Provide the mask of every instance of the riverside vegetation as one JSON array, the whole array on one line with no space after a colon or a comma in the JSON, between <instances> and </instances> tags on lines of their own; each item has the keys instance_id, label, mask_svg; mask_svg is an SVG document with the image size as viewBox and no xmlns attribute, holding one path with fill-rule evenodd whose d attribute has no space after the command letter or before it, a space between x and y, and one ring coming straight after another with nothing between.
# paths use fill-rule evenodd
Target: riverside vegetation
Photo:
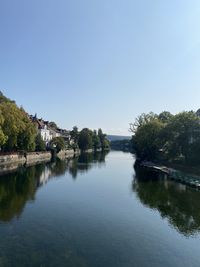
<instances>
[{"instance_id":1,"label":"riverside vegetation","mask_svg":"<svg viewBox=\"0 0 200 267\"><path fill-rule=\"evenodd\" d=\"M144 114L140 115L135 121L136 122L130 124L130 130L133 134L132 141L132 145L138 158L141 160L150 160L186 163L187 164L200 164L200 120L199 111L195 112L191 111L186 111L173 115L169 112L165 111L159 114L152 113Z\"/></svg>"},{"instance_id":2,"label":"riverside vegetation","mask_svg":"<svg viewBox=\"0 0 200 267\"><path fill-rule=\"evenodd\" d=\"M15 102L4 96L2 92L0 92L0 147L2 152L8 152L23 151L27 152L40 151L45 151L47 148L45 143L40 135L37 130L34 124L27 113L22 107L18 107ZM58 152L64 149L79 149L83 150L92 149L96 150L98 149L105 150L109 148L109 143L105 135L101 129L93 131L87 128L85 128L79 132L77 127L75 127L70 132L68 141L61 136L55 137L48 145L48 149L54 149ZM53 122L49 122L52 129L56 127L56 124Z\"/></svg>"}]
</instances>

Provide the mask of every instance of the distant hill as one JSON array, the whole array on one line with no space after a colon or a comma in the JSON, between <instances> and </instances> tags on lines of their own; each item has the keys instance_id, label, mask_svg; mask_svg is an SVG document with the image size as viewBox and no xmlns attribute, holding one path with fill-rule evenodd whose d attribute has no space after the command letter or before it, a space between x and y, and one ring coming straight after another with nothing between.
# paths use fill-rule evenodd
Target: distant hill
<instances>
[{"instance_id":1,"label":"distant hill","mask_svg":"<svg viewBox=\"0 0 200 267\"><path fill-rule=\"evenodd\" d=\"M110 142L115 141L127 140L131 140L131 136L125 136L111 135L107 135L107 138Z\"/></svg>"}]
</instances>

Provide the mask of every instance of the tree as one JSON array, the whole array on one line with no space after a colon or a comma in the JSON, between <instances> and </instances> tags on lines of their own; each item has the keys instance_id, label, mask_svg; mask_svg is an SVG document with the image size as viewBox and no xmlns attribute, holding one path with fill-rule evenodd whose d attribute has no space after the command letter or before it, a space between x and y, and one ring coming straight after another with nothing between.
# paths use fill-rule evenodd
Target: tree
<instances>
[{"instance_id":1,"label":"tree","mask_svg":"<svg viewBox=\"0 0 200 267\"><path fill-rule=\"evenodd\" d=\"M56 123L54 122L49 122L49 125L48 126L52 129L56 130L58 128Z\"/></svg>"},{"instance_id":2,"label":"tree","mask_svg":"<svg viewBox=\"0 0 200 267\"><path fill-rule=\"evenodd\" d=\"M182 112L176 115L173 115L165 111L158 115L151 113L147 114L143 114L137 118L135 123L131 125L131 130L134 134L132 138L132 143L137 155L141 158L150 160L160 158L160 152L162 152L162 158L169 160L180 160L184 159L188 163L200 161L199 159L200 149L200 118L197 114L192 111L186 112Z\"/></svg>"},{"instance_id":3,"label":"tree","mask_svg":"<svg viewBox=\"0 0 200 267\"><path fill-rule=\"evenodd\" d=\"M23 121L25 126L23 130L19 133L17 141L18 145L18 149L20 149L28 151L35 151L35 147L36 145L35 141L37 133L36 129L34 125L27 116L26 112L21 108L22 118Z\"/></svg>"},{"instance_id":4,"label":"tree","mask_svg":"<svg viewBox=\"0 0 200 267\"><path fill-rule=\"evenodd\" d=\"M102 150L106 150L110 149L110 144L109 140L105 138L103 141L102 148Z\"/></svg>"},{"instance_id":5,"label":"tree","mask_svg":"<svg viewBox=\"0 0 200 267\"><path fill-rule=\"evenodd\" d=\"M45 151L46 150L46 146L45 143L42 138L40 134L39 133L36 137L35 141L36 145L36 151Z\"/></svg>"},{"instance_id":6,"label":"tree","mask_svg":"<svg viewBox=\"0 0 200 267\"><path fill-rule=\"evenodd\" d=\"M139 116L136 118L134 123L130 123L129 126L130 126L129 131L133 133L134 135L140 127L148 123L153 120L157 119L158 117L158 115L152 112L151 112L147 114L143 113Z\"/></svg>"},{"instance_id":7,"label":"tree","mask_svg":"<svg viewBox=\"0 0 200 267\"><path fill-rule=\"evenodd\" d=\"M85 129L82 129L79 135L78 144L80 149L84 151L88 149L92 148L93 143L92 140L92 131L87 128L83 128Z\"/></svg>"},{"instance_id":8,"label":"tree","mask_svg":"<svg viewBox=\"0 0 200 267\"><path fill-rule=\"evenodd\" d=\"M6 141L2 147L5 151L10 151L17 150L21 149L29 151L34 151L35 147L35 143L36 131L35 127L29 119L27 114L22 108L18 108L16 104L12 102L8 101L7 101L0 103L0 112L3 118L3 122L1 126L3 133L6 137Z\"/></svg>"},{"instance_id":9,"label":"tree","mask_svg":"<svg viewBox=\"0 0 200 267\"><path fill-rule=\"evenodd\" d=\"M95 129L93 132L92 140L94 149L96 150L101 148L101 144L99 136L98 137L97 132Z\"/></svg>"},{"instance_id":10,"label":"tree","mask_svg":"<svg viewBox=\"0 0 200 267\"><path fill-rule=\"evenodd\" d=\"M5 97L3 93L0 91L0 103L11 102L9 103L14 103L16 102L9 99L10 98Z\"/></svg>"},{"instance_id":11,"label":"tree","mask_svg":"<svg viewBox=\"0 0 200 267\"><path fill-rule=\"evenodd\" d=\"M33 151L35 147L35 142L36 130L33 124L32 124L24 110L18 108L16 104L11 102L4 102L0 104L0 111L4 119L4 123L2 125L2 130L5 136L7 136L7 139L3 147L4 150L9 151L20 149L24 149L28 151Z\"/></svg>"},{"instance_id":12,"label":"tree","mask_svg":"<svg viewBox=\"0 0 200 267\"><path fill-rule=\"evenodd\" d=\"M7 102L4 102L0 104L0 109L4 119L4 122L2 126L2 129L4 133L7 137L7 140L4 146L4 149L9 151L18 149L17 148L17 140L19 133L23 131L25 128L25 124L23 123L21 111L19 110L15 104Z\"/></svg>"},{"instance_id":13,"label":"tree","mask_svg":"<svg viewBox=\"0 0 200 267\"><path fill-rule=\"evenodd\" d=\"M200 119L194 112L190 111L191 112L182 112L174 116L173 117L167 125L165 131L168 133L166 145L166 149L168 153L170 158L176 158L182 156L183 156L186 162L190 160L189 159L193 154L194 150L200 145Z\"/></svg>"},{"instance_id":14,"label":"tree","mask_svg":"<svg viewBox=\"0 0 200 267\"><path fill-rule=\"evenodd\" d=\"M78 140L79 136L78 127L76 126L74 126L72 131L70 133L71 141L75 142L74 143L74 144L78 144Z\"/></svg>"},{"instance_id":15,"label":"tree","mask_svg":"<svg viewBox=\"0 0 200 267\"><path fill-rule=\"evenodd\" d=\"M173 116L170 112L166 111L161 112L158 116L158 118L161 122L166 123L170 122L170 121L173 117Z\"/></svg>"},{"instance_id":16,"label":"tree","mask_svg":"<svg viewBox=\"0 0 200 267\"><path fill-rule=\"evenodd\" d=\"M102 129L98 129L98 135L101 145L102 150L110 148L109 147L109 142L107 138L106 139L106 134L103 133Z\"/></svg>"},{"instance_id":17,"label":"tree","mask_svg":"<svg viewBox=\"0 0 200 267\"><path fill-rule=\"evenodd\" d=\"M147 122L140 126L137 130L134 137L134 147L138 156L143 159L147 159L150 160L152 159L156 159L159 153L159 151L162 147L163 145L161 137L161 134L164 126L163 125L158 119L154 119Z\"/></svg>"},{"instance_id":18,"label":"tree","mask_svg":"<svg viewBox=\"0 0 200 267\"><path fill-rule=\"evenodd\" d=\"M56 149L57 154L58 153L65 148L65 142L63 138L64 137L56 137L52 139L50 143L51 147Z\"/></svg>"},{"instance_id":19,"label":"tree","mask_svg":"<svg viewBox=\"0 0 200 267\"><path fill-rule=\"evenodd\" d=\"M4 118L0 110L0 148L5 144L8 138L4 133L2 128L4 123Z\"/></svg>"}]
</instances>

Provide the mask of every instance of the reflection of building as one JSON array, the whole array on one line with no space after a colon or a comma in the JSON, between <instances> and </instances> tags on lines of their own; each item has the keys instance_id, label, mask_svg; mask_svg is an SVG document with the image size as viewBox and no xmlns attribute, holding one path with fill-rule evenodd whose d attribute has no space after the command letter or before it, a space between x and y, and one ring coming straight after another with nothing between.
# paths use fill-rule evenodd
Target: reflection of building
<instances>
[{"instance_id":1,"label":"reflection of building","mask_svg":"<svg viewBox=\"0 0 200 267\"><path fill-rule=\"evenodd\" d=\"M43 185L47 183L52 174L51 169L46 166L45 165L44 169L39 178L39 185Z\"/></svg>"}]
</instances>

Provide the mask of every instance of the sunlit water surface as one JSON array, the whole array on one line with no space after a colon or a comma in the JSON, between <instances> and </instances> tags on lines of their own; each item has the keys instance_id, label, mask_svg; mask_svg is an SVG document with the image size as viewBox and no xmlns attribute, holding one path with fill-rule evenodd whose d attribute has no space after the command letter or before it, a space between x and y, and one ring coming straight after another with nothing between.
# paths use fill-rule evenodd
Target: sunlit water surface
<instances>
[{"instance_id":1,"label":"sunlit water surface","mask_svg":"<svg viewBox=\"0 0 200 267\"><path fill-rule=\"evenodd\" d=\"M140 174L136 175L133 167L135 158L129 153L117 152L111 152L106 155L99 154L95 155L89 154L73 160L59 161L55 163L43 164L26 168L21 168L18 172L0 176L0 267L9 266L19 267L28 266L109 267L200 267L200 192L170 181L159 179L148 179Z\"/></svg>"}]
</instances>

